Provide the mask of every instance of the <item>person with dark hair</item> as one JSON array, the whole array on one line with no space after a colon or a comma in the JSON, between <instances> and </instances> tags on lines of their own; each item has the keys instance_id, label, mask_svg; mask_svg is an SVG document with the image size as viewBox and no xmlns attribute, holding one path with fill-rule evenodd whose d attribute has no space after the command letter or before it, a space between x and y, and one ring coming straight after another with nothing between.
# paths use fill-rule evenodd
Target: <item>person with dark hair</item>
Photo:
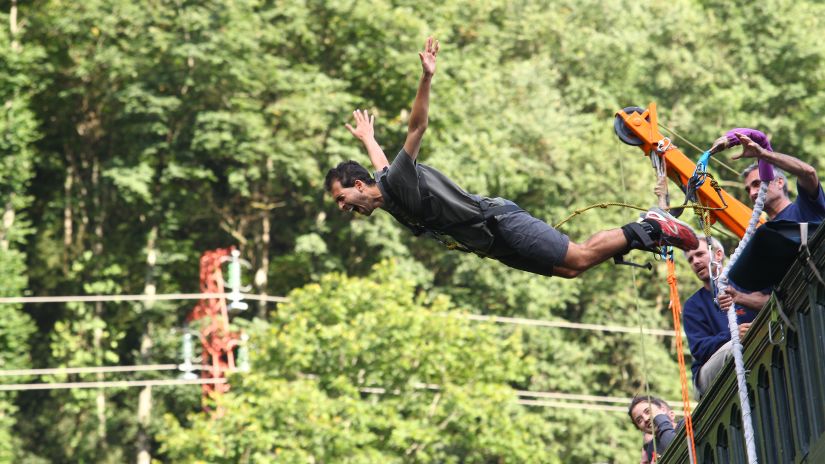
<instances>
[{"instance_id":1,"label":"person with dark hair","mask_svg":"<svg viewBox=\"0 0 825 464\"><path fill-rule=\"evenodd\" d=\"M683 422L675 423L675 413L664 400L656 397L639 395L633 398L628 409L628 415L636 428L646 435L655 436L655 440L651 439L645 441L642 448L643 452L643 459L639 462L646 463L653 462L654 442L656 454L660 455L665 451L676 435L676 430Z\"/></svg>"},{"instance_id":2,"label":"person with dark hair","mask_svg":"<svg viewBox=\"0 0 825 464\"><path fill-rule=\"evenodd\" d=\"M776 178L769 183L764 209L771 221L787 221L800 223L804 222L819 224L825 219L825 195L815 169L810 165L790 155L774 152L765 134L754 129L734 129L715 141L711 149L711 153L716 153L741 143L743 151L732 159L744 158L767 161L776 167ZM755 203L761 184L756 162L744 169L741 175L748 195ZM797 198L792 202L789 197L787 179L782 170L797 177Z\"/></svg>"},{"instance_id":3,"label":"person with dark hair","mask_svg":"<svg viewBox=\"0 0 825 464\"><path fill-rule=\"evenodd\" d=\"M660 209L650 209L641 222L627 224L621 228L598 232L582 244L578 244L544 222L531 216L512 201L501 198L491 198L468 193L436 169L417 162L421 142L428 125L429 95L440 43L429 38L419 56L423 70L409 119L407 136L402 149L391 164L374 137L374 116L360 110L354 111L355 127L346 124L347 129L363 143L375 171L374 181L365 168L352 161L344 162L329 171L325 180L325 187L341 210L369 216L377 207L386 210L399 222L411 229L415 235L428 234L448 247L495 259L511 267L546 276L576 277L582 272L612 257L621 256L633 249L654 251L656 247L669 245L688 250L699 246L695 235L689 227Z\"/></svg>"}]
</instances>

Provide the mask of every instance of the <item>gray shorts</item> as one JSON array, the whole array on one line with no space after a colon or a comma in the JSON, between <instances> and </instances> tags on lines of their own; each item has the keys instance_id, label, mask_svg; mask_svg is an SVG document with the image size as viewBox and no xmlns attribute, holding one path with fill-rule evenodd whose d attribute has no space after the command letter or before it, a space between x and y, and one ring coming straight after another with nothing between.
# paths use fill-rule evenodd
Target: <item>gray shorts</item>
<instances>
[{"instance_id":1,"label":"gray shorts","mask_svg":"<svg viewBox=\"0 0 825 464\"><path fill-rule=\"evenodd\" d=\"M498 216L491 225L492 230L496 237L492 252L490 257L499 261L510 267L546 276L552 276L554 266L562 264L567 253L569 242L569 238L546 223L532 216L523 210Z\"/></svg>"}]
</instances>

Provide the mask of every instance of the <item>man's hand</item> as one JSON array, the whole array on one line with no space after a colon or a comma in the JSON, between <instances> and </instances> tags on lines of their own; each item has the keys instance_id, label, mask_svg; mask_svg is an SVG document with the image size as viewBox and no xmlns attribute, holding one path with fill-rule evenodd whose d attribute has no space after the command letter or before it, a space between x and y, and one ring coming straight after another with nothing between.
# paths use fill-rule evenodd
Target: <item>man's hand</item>
<instances>
[{"instance_id":1,"label":"man's hand","mask_svg":"<svg viewBox=\"0 0 825 464\"><path fill-rule=\"evenodd\" d=\"M731 286L729 286L725 288L725 293L730 296L731 299L734 304L741 304L741 292L740 292Z\"/></svg>"},{"instance_id":2,"label":"man's hand","mask_svg":"<svg viewBox=\"0 0 825 464\"><path fill-rule=\"evenodd\" d=\"M367 110L355 110L353 113L356 123L356 127L354 128L348 123L344 125L355 137L364 142L374 138L374 124L375 116L368 114Z\"/></svg>"},{"instance_id":3,"label":"man's hand","mask_svg":"<svg viewBox=\"0 0 825 464\"><path fill-rule=\"evenodd\" d=\"M734 155L731 159L736 160L743 158L761 158L767 151L754 141L744 134L736 133L735 134L743 148L742 152L738 155Z\"/></svg>"},{"instance_id":4,"label":"man's hand","mask_svg":"<svg viewBox=\"0 0 825 464\"><path fill-rule=\"evenodd\" d=\"M354 136L362 142L367 151L368 155L375 170L380 171L390 164L389 163L386 156L374 137L374 124L375 116L368 114L367 110L355 110L353 113L356 123L356 127L354 128L346 122L345 126Z\"/></svg>"},{"instance_id":5,"label":"man's hand","mask_svg":"<svg viewBox=\"0 0 825 464\"><path fill-rule=\"evenodd\" d=\"M665 414L665 411L655 403L651 402L650 405L650 416L651 424L653 423L653 419L657 416L661 414Z\"/></svg>"},{"instance_id":6,"label":"man's hand","mask_svg":"<svg viewBox=\"0 0 825 464\"><path fill-rule=\"evenodd\" d=\"M741 341L744 337L747 331L751 325L750 321L749 323L743 323L738 325L739 337Z\"/></svg>"},{"instance_id":7,"label":"man's hand","mask_svg":"<svg viewBox=\"0 0 825 464\"><path fill-rule=\"evenodd\" d=\"M724 135L715 140L710 150L710 154L715 154L720 152L728 148L728 142L727 137L728 136Z\"/></svg>"},{"instance_id":8,"label":"man's hand","mask_svg":"<svg viewBox=\"0 0 825 464\"><path fill-rule=\"evenodd\" d=\"M424 51L418 53L422 64L422 69L424 74L430 76L434 75L436 68L436 59L439 48L439 42L431 37L429 37L426 42Z\"/></svg>"},{"instance_id":9,"label":"man's hand","mask_svg":"<svg viewBox=\"0 0 825 464\"><path fill-rule=\"evenodd\" d=\"M717 301L719 306L722 310L727 311L734 302L733 296L726 292L717 296Z\"/></svg>"},{"instance_id":10,"label":"man's hand","mask_svg":"<svg viewBox=\"0 0 825 464\"><path fill-rule=\"evenodd\" d=\"M668 178L665 176L661 176L658 180L654 189L654 193L657 197L657 201L658 205L661 209L666 210L670 207L669 202L669 195L667 185Z\"/></svg>"}]
</instances>

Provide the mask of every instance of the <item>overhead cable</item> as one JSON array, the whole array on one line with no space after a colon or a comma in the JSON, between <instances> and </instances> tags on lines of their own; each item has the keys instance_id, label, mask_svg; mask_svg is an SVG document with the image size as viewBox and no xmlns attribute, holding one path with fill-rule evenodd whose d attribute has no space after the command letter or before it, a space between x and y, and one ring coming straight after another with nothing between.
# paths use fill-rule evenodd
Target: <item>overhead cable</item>
<instances>
[{"instance_id":1,"label":"overhead cable","mask_svg":"<svg viewBox=\"0 0 825 464\"><path fill-rule=\"evenodd\" d=\"M192 300L229 297L230 293L177 293L150 295L145 294L129 295L85 295L63 296L0 297L0 304L53 303L86 302L114 302L147 301ZM578 323L558 320L554 321L514 317L492 316L454 312L450 313L439 313L440 315L457 317L477 321L516 325L608 332L638 334L640 331L638 327L633 327ZM252 294L241 294L244 299L280 303L289 302L288 298L280 296L268 296ZM646 335L673 337L673 332L669 330L644 328L641 332Z\"/></svg>"},{"instance_id":2,"label":"overhead cable","mask_svg":"<svg viewBox=\"0 0 825 464\"><path fill-rule=\"evenodd\" d=\"M0 384L0 391L17 391L40 390L65 389L109 388L148 387L191 385L216 384L223 384L227 382L226 379L194 379L190 380L182 379L142 380L115 381L76 382L54 383L5 384Z\"/></svg>"},{"instance_id":3,"label":"overhead cable","mask_svg":"<svg viewBox=\"0 0 825 464\"><path fill-rule=\"evenodd\" d=\"M85 295L63 296L42 296L20 297L0 297L0 304L52 303L91 302L159 301L178 300L194 300L218 298L228 298L236 295L228 293L175 293L171 294L156 294L112 295ZM275 302L277 303L289 301L284 297L242 293L241 297L245 299L256 301Z\"/></svg>"}]
</instances>

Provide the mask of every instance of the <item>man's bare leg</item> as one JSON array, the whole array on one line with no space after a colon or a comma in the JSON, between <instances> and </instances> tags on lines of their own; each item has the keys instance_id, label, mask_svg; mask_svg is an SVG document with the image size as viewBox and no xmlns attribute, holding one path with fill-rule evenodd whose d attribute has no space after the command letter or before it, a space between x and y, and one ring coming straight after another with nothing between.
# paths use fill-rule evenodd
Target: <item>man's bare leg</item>
<instances>
[{"instance_id":1,"label":"man's bare leg","mask_svg":"<svg viewBox=\"0 0 825 464\"><path fill-rule=\"evenodd\" d=\"M568 246L567 253L562 264L554 268L553 274L560 277L573 278L590 268L624 251L628 246L628 241L620 228L599 232L592 236L582 244L578 244L571 241Z\"/></svg>"},{"instance_id":2,"label":"man's bare leg","mask_svg":"<svg viewBox=\"0 0 825 464\"><path fill-rule=\"evenodd\" d=\"M641 223L633 223L626 225L621 228L598 232L582 244L570 242L563 263L554 267L554 275L566 278L573 278L592 267L614 256L626 253L631 249L641 249L650 250L654 247L668 245L675 246L685 250L693 249L698 246L698 241L690 227L661 210L654 208L647 212L644 219Z\"/></svg>"}]
</instances>

